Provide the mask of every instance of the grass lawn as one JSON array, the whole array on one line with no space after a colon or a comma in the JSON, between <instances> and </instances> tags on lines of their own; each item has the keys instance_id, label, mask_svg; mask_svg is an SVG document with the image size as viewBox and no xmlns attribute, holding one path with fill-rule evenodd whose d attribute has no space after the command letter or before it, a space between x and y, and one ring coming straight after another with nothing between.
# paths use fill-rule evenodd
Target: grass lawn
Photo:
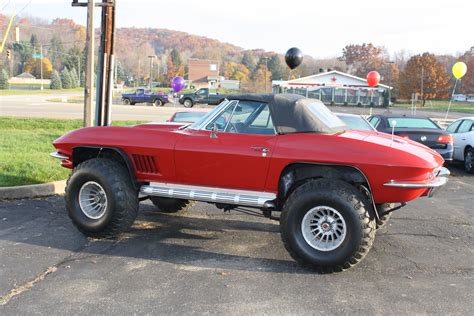
<instances>
[{"instance_id":1,"label":"grass lawn","mask_svg":"<svg viewBox=\"0 0 474 316\"><path fill-rule=\"evenodd\" d=\"M49 153L54 151L52 141L67 132L83 126L81 120L32 119L30 119L0 117L0 187L44 183L66 179L70 171L60 166L58 160L49 156ZM113 124L117 126L131 125L141 123L136 121L118 121Z\"/></svg>"},{"instance_id":2,"label":"grass lawn","mask_svg":"<svg viewBox=\"0 0 474 316\"><path fill-rule=\"evenodd\" d=\"M427 100L424 107L421 106L421 102L417 104L417 109L431 110L444 112L448 109L449 101L433 101ZM457 112L474 113L474 103L466 102L452 102L450 109L450 111ZM413 106L408 103L403 103L401 104L394 104L393 107L398 108L410 108Z\"/></svg>"},{"instance_id":3,"label":"grass lawn","mask_svg":"<svg viewBox=\"0 0 474 316\"><path fill-rule=\"evenodd\" d=\"M68 92L83 92L84 88L62 89L48 89L50 88L46 86L44 90L34 89L5 89L7 90L0 89L0 96L5 95L21 95L40 94L54 94Z\"/></svg>"}]
</instances>

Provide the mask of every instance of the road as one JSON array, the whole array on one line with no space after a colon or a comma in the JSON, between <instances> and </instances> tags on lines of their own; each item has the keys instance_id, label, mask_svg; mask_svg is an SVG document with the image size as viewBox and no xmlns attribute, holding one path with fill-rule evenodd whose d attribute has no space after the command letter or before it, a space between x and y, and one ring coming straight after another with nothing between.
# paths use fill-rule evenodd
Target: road
<instances>
[{"instance_id":1,"label":"road","mask_svg":"<svg viewBox=\"0 0 474 316\"><path fill-rule=\"evenodd\" d=\"M83 104L56 102L48 102L47 99L58 98L66 98L77 94L77 93L67 94L40 94L24 96L0 96L0 116L29 117L63 118L78 119L83 118ZM143 105L128 106L120 105L113 105L112 110L112 116L113 120L133 120L156 121L165 121L178 109L184 108L179 104L168 104L163 107L155 107ZM347 112L366 115L370 114L370 108L356 107L332 106L329 108L335 112ZM445 112L423 110L417 110L418 115L426 115L433 118L444 118ZM453 119L471 115L457 112L450 112L449 118ZM410 110L390 108L393 113L406 114L410 114ZM385 112L387 109L379 108L374 108L372 113L378 113Z\"/></svg>"},{"instance_id":2,"label":"road","mask_svg":"<svg viewBox=\"0 0 474 316\"><path fill-rule=\"evenodd\" d=\"M293 262L284 249L280 240L278 222L233 211L225 213L208 204L198 203L189 213L177 215L156 213L151 205L145 201L141 206L139 217L130 232L116 240L87 239L74 229L64 210L64 203L61 197L0 202L0 315L25 314L53 315L58 314L149 314L164 315L210 314L214 315L233 314L336 314L391 315L406 314L473 315L474 210L471 203L474 192L474 177L455 167L447 187L432 199L420 198L395 213L387 226L378 231L373 249L359 265L343 273L319 275L303 269Z\"/></svg>"}]
</instances>

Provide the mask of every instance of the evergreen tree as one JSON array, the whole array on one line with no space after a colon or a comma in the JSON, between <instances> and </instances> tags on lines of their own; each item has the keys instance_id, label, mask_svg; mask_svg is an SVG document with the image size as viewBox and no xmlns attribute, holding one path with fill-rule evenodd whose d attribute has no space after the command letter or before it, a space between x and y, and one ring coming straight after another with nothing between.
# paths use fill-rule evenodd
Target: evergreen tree
<instances>
[{"instance_id":1,"label":"evergreen tree","mask_svg":"<svg viewBox=\"0 0 474 316\"><path fill-rule=\"evenodd\" d=\"M245 51L241 62L244 66L252 72L255 70L256 66L256 62L254 57L250 51Z\"/></svg>"},{"instance_id":2,"label":"evergreen tree","mask_svg":"<svg viewBox=\"0 0 474 316\"><path fill-rule=\"evenodd\" d=\"M282 63L280 57L276 54L275 53L268 61L268 68L271 72L272 74L272 78L274 78L274 80L280 80L286 77L285 74L285 68Z\"/></svg>"},{"instance_id":3,"label":"evergreen tree","mask_svg":"<svg viewBox=\"0 0 474 316\"><path fill-rule=\"evenodd\" d=\"M9 77L8 72L4 69L3 68L0 72L0 89L9 89L9 83L8 81Z\"/></svg>"},{"instance_id":4,"label":"evergreen tree","mask_svg":"<svg viewBox=\"0 0 474 316\"><path fill-rule=\"evenodd\" d=\"M79 87L79 79L75 68L71 68L73 69L70 71L71 82L72 88L76 88Z\"/></svg>"},{"instance_id":5,"label":"evergreen tree","mask_svg":"<svg viewBox=\"0 0 474 316\"><path fill-rule=\"evenodd\" d=\"M179 51L175 48L173 48L170 54L172 62L177 70L181 65L182 64L181 57Z\"/></svg>"},{"instance_id":6,"label":"evergreen tree","mask_svg":"<svg viewBox=\"0 0 474 316\"><path fill-rule=\"evenodd\" d=\"M36 48L40 47L39 46L39 42L37 37L36 34L32 34L30 38L30 41L31 47Z\"/></svg>"},{"instance_id":7,"label":"evergreen tree","mask_svg":"<svg viewBox=\"0 0 474 316\"><path fill-rule=\"evenodd\" d=\"M51 76L50 90L51 89L62 89L62 84L60 76L58 72L59 71L54 70Z\"/></svg>"},{"instance_id":8,"label":"evergreen tree","mask_svg":"<svg viewBox=\"0 0 474 316\"><path fill-rule=\"evenodd\" d=\"M70 73L67 68L64 68L62 71L60 76L63 89L68 89L72 88L72 82Z\"/></svg>"}]
</instances>

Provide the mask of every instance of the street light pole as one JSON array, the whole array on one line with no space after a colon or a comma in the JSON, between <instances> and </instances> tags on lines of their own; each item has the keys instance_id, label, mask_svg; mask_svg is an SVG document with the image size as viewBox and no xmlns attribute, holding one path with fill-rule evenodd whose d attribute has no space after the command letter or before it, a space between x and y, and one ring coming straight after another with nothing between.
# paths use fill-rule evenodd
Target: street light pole
<instances>
[{"instance_id":1,"label":"street light pole","mask_svg":"<svg viewBox=\"0 0 474 316\"><path fill-rule=\"evenodd\" d=\"M151 55L147 57L150 58L150 66L149 83L149 88L151 91L152 87L152 73L153 65L153 61L156 56L157 55Z\"/></svg>"}]
</instances>

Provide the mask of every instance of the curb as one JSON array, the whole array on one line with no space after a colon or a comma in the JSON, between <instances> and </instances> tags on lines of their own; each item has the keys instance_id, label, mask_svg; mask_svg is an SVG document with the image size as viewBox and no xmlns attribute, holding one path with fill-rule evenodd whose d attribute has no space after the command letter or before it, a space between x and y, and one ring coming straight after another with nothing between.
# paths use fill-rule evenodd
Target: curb
<instances>
[{"instance_id":1,"label":"curb","mask_svg":"<svg viewBox=\"0 0 474 316\"><path fill-rule=\"evenodd\" d=\"M57 181L48 183L32 185L17 186L9 187L0 187L0 200L13 199L18 199L40 197L53 195L60 194L64 194L66 185L66 180Z\"/></svg>"}]
</instances>

